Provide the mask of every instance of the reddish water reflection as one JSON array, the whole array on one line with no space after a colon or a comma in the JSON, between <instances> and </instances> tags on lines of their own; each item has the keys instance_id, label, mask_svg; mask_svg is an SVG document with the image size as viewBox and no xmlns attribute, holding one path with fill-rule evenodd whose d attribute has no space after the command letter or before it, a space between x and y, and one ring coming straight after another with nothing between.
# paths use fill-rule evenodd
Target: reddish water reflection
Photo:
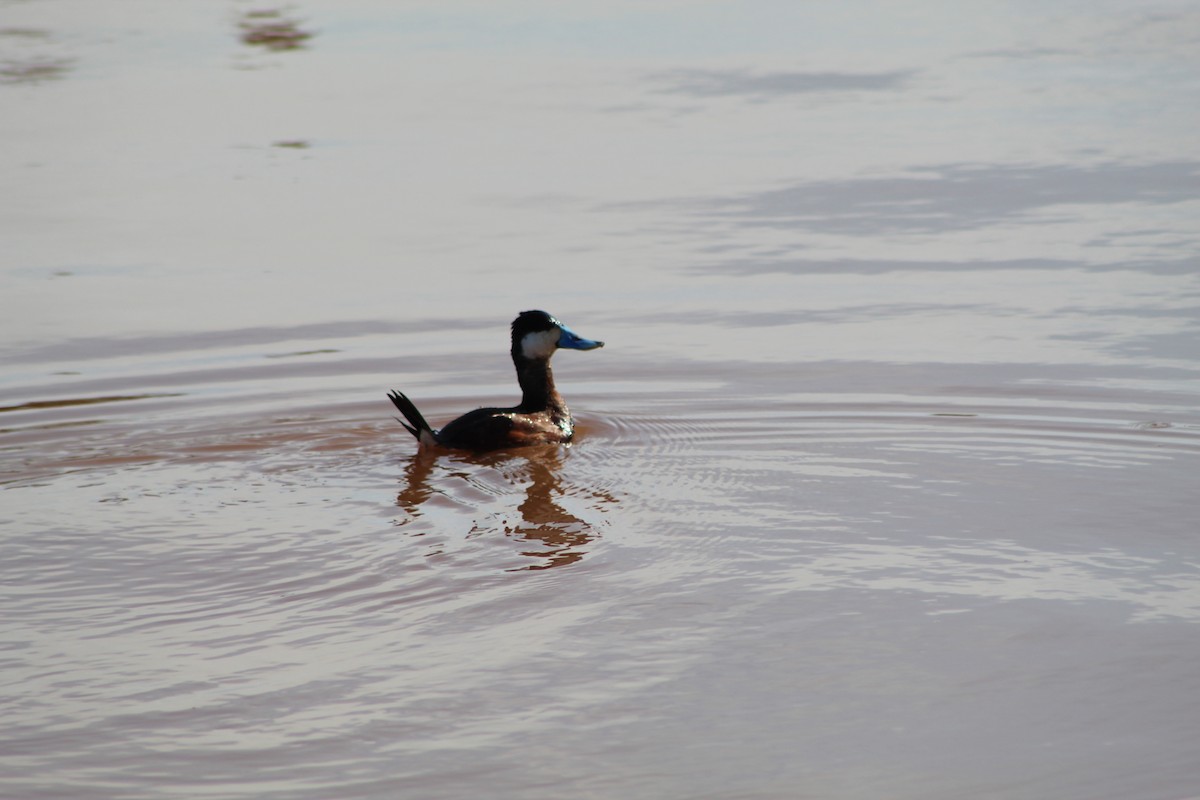
<instances>
[{"instance_id":1,"label":"reddish water reflection","mask_svg":"<svg viewBox=\"0 0 1200 800\"><path fill-rule=\"evenodd\" d=\"M522 555L537 559L539 563L519 568L523 570L541 570L575 563L587 554L586 546L597 537L598 516L619 500L610 493L572 484L562 478L564 449L557 445L483 454L459 454L423 449L414 455L405 468L405 484L397 497L397 503L409 516L401 525L423 516L422 506L434 495L455 492L454 482L479 480L474 471L487 469L494 479L508 485L514 494L524 493L524 499L515 505L520 520L506 519L477 521L466 535L471 537L497 533L536 545L538 549L522 551ZM571 512L561 502L565 496L581 501L591 513L592 521ZM447 470L435 470L441 458L453 462Z\"/></svg>"}]
</instances>

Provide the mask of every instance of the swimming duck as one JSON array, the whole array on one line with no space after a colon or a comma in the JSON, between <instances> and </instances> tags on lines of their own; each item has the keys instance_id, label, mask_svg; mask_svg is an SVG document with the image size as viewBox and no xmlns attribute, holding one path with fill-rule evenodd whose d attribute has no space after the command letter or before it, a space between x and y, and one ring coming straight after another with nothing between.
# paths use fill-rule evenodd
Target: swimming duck
<instances>
[{"instance_id":1,"label":"swimming duck","mask_svg":"<svg viewBox=\"0 0 1200 800\"><path fill-rule=\"evenodd\" d=\"M524 445L566 443L572 441L573 421L568 408L555 386L549 360L557 349L590 350L603 347L605 343L582 338L544 310L523 311L513 322L511 328L511 353L522 392L522 403L512 408L479 408L454 420L439 430L433 430L409 398L395 390L387 395L408 422L400 422L418 441L420 446L440 445L445 447L478 450L489 450Z\"/></svg>"}]
</instances>

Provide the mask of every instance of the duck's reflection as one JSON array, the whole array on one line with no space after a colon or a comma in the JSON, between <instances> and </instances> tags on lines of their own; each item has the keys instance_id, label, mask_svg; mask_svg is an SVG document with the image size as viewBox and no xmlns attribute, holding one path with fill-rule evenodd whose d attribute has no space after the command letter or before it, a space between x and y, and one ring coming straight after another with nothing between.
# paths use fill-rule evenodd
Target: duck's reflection
<instances>
[{"instance_id":1,"label":"duck's reflection","mask_svg":"<svg viewBox=\"0 0 1200 800\"><path fill-rule=\"evenodd\" d=\"M493 529L515 539L535 545L537 549L522 550L522 555L534 558L538 562L519 568L523 570L541 570L576 563L586 554L588 544L595 539L597 525L570 512L560 502L560 498L568 496L585 502L588 509L600 514L604 512L603 506L617 502L616 498L605 492L571 485L562 479L563 449L556 445L482 454L440 453L423 450L414 455L405 469L405 480L396 502L412 518L421 517L423 506L435 495L449 495L448 489L435 488L435 483L445 479L460 479L469 483L477 482L477 476L472 474L472 467L491 468L502 481L524 489L524 499L516 508L521 520L513 523L507 514L499 515L502 520L490 525L476 520L468 536L482 535Z\"/></svg>"}]
</instances>

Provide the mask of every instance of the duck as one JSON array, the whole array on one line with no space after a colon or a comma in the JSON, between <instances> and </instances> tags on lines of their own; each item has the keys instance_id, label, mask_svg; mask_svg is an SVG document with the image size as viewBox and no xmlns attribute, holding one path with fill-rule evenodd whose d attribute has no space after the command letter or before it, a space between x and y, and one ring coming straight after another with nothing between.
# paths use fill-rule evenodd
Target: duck
<instances>
[{"instance_id":1,"label":"duck","mask_svg":"<svg viewBox=\"0 0 1200 800\"><path fill-rule=\"evenodd\" d=\"M574 424L569 409L556 388L550 363L552 357L558 349L591 350L603 347L605 342L581 337L553 316L542 310L522 311L511 324L511 353L522 394L521 404L509 408L478 408L455 419L438 430L432 428L412 401L403 393L393 390L387 396L405 419L397 419L417 440L419 449L437 446L448 448L482 451L541 444L568 444L573 440Z\"/></svg>"}]
</instances>

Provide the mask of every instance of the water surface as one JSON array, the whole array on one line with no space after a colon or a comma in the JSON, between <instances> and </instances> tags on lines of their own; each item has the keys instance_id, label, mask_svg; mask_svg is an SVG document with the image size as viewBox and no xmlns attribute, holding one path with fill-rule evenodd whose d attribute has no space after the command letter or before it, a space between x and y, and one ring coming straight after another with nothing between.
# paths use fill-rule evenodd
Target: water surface
<instances>
[{"instance_id":1,"label":"water surface","mask_svg":"<svg viewBox=\"0 0 1200 800\"><path fill-rule=\"evenodd\" d=\"M1190 798L1200 793L1200 543L1200 159L1196 151L1199 11L1190 3L843 3L506 4L345 2L105 4L0 1L0 494L5 728L0 737L0 795L16 797L543 798ZM483 455L418 453L383 395L404 390L436 425L476 406L515 400L506 325L526 308L545 308L606 348L556 357L556 376L578 419L574 445Z\"/></svg>"}]
</instances>

